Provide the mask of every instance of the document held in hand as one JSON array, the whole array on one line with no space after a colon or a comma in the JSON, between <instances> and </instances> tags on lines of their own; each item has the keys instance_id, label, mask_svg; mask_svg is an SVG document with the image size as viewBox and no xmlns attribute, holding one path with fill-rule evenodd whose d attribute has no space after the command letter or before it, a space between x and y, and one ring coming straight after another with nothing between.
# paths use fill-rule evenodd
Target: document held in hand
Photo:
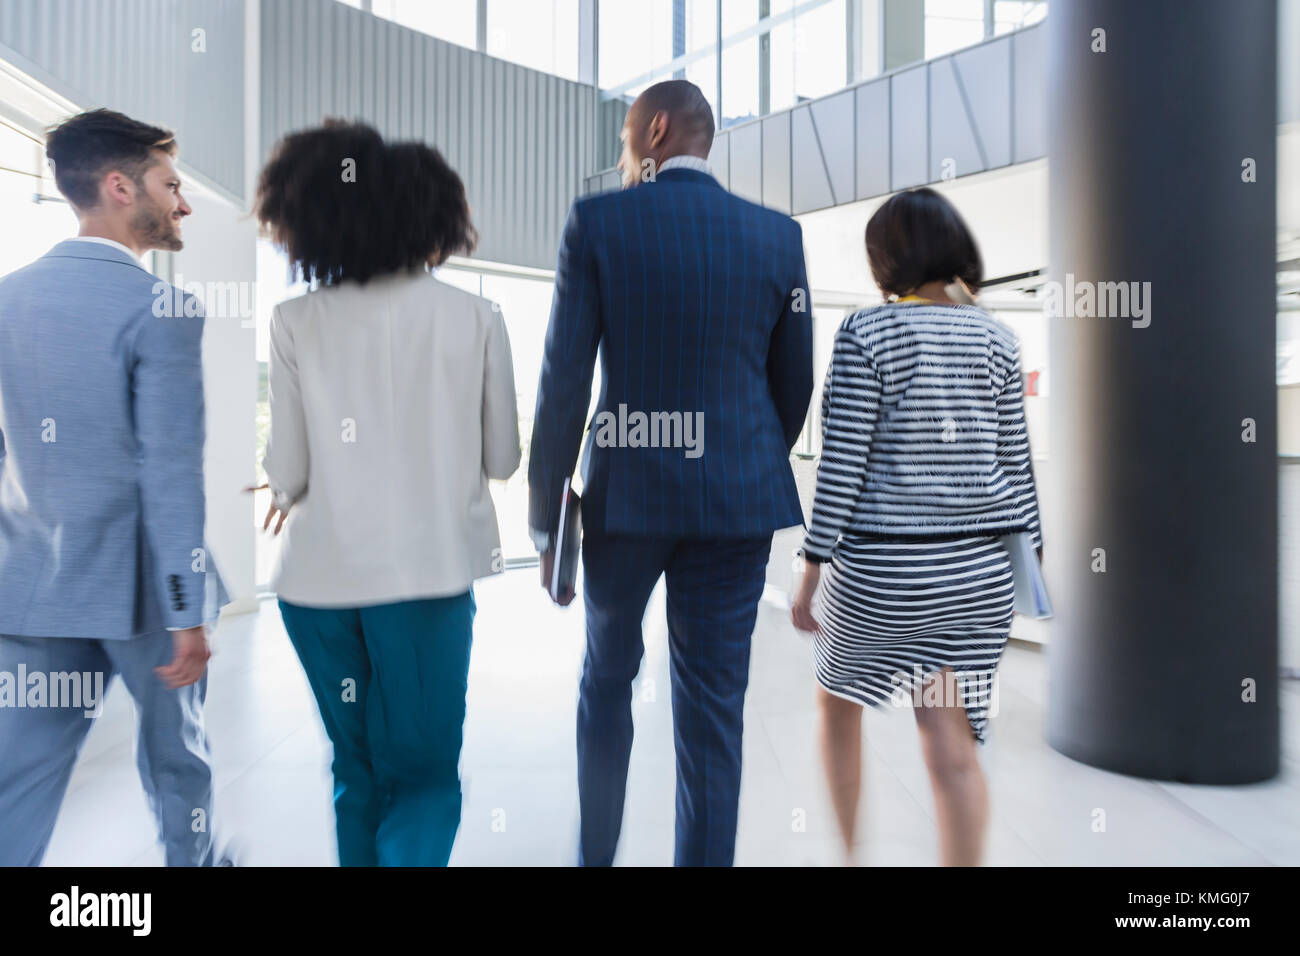
<instances>
[{"instance_id":1,"label":"document held in hand","mask_svg":"<svg viewBox=\"0 0 1300 956\"><path fill-rule=\"evenodd\" d=\"M1002 542L1008 553L1013 572L1014 586L1014 611L1026 617L1042 620L1053 616L1053 610L1047 591L1039 560L1030 535L1024 532L1001 537Z\"/></svg>"},{"instance_id":2,"label":"document held in hand","mask_svg":"<svg viewBox=\"0 0 1300 956\"><path fill-rule=\"evenodd\" d=\"M572 594L575 588L581 541L581 498L572 488L571 480L566 480L561 496L559 524L556 540L550 594L553 600L558 602L564 594Z\"/></svg>"}]
</instances>

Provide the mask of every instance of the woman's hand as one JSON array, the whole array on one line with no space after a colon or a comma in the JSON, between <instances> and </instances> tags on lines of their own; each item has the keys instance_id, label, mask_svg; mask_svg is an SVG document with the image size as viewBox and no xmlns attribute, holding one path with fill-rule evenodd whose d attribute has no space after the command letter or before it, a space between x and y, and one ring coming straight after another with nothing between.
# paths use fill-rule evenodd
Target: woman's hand
<instances>
[{"instance_id":1,"label":"woman's hand","mask_svg":"<svg viewBox=\"0 0 1300 956\"><path fill-rule=\"evenodd\" d=\"M812 614L811 607L812 599L816 592L820 577L820 564L804 560L803 574L796 593L792 600L791 613L792 623L796 629L807 632L820 633L821 627Z\"/></svg>"},{"instance_id":2,"label":"woman's hand","mask_svg":"<svg viewBox=\"0 0 1300 956\"><path fill-rule=\"evenodd\" d=\"M281 510L276 506L272 495L271 502L264 520L263 531L270 529L271 522L278 516L272 535L278 536L289 513L289 508ZM269 489L269 483L253 486L248 486L242 489L250 494L260 490Z\"/></svg>"}]
</instances>

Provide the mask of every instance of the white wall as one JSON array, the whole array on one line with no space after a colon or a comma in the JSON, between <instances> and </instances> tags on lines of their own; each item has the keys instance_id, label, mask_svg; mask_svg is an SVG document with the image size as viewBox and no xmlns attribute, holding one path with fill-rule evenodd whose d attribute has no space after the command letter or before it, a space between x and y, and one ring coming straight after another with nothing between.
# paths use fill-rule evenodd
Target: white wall
<instances>
[{"instance_id":1,"label":"white wall","mask_svg":"<svg viewBox=\"0 0 1300 956\"><path fill-rule=\"evenodd\" d=\"M984 259L985 276L990 278L1044 268L1048 265L1048 184L1046 159L937 184L932 187L952 201L973 231ZM864 232L868 219L889 196L877 198L796 216L803 227L810 282L814 289L877 294L866 263Z\"/></svg>"},{"instance_id":2,"label":"white wall","mask_svg":"<svg viewBox=\"0 0 1300 956\"><path fill-rule=\"evenodd\" d=\"M204 374L207 415L206 477L208 545L234 602L226 614L256 611L254 551L254 521L252 497L240 490L254 481L257 372L254 349L255 333L251 316L245 321L238 313L239 298L222 310L219 299L205 294ZM194 213L183 223L185 249L173 257L173 283L239 283L250 301L256 277L256 225L241 212L220 199L188 195Z\"/></svg>"}]
</instances>

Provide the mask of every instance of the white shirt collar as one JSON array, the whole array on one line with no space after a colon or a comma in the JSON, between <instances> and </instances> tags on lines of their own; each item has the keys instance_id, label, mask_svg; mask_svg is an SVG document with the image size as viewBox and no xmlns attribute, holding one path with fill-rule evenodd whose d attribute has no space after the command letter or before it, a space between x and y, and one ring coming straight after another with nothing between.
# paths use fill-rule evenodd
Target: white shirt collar
<instances>
[{"instance_id":1,"label":"white shirt collar","mask_svg":"<svg viewBox=\"0 0 1300 956\"><path fill-rule=\"evenodd\" d=\"M682 168L704 173L713 177L712 169L707 160L698 157L686 155L677 155L666 160L658 166L658 172L664 172L676 168Z\"/></svg>"},{"instance_id":2,"label":"white shirt collar","mask_svg":"<svg viewBox=\"0 0 1300 956\"><path fill-rule=\"evenodd\" d=\"M139 262L140 258L130 249L123 244L109 238L93 236L78 236L71 237L71 241L78 241L98 243L112 247L124 252L128 255L135 261Z\"/></svg>"}]
</instances>

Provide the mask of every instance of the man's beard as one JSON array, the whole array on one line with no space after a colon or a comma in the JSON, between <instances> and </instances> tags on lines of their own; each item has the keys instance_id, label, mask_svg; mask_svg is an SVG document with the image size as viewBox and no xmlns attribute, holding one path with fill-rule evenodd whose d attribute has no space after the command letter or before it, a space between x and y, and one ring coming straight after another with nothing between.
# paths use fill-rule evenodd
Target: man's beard
<instances>
[{"instance_id":1,"label":"man's beard","mask_svg":"<svg viewBox=\"0 0 1300 956\"><path fill-rule=\"evenodd\" d=\"M183 247L183 242L176 229L175 223L170 215L164 213L158 205L146 197L132 221L132 228L138 237L144 239L146 248L158 248L170 251L180 251Z\"/></svg>"}]
</instances>

